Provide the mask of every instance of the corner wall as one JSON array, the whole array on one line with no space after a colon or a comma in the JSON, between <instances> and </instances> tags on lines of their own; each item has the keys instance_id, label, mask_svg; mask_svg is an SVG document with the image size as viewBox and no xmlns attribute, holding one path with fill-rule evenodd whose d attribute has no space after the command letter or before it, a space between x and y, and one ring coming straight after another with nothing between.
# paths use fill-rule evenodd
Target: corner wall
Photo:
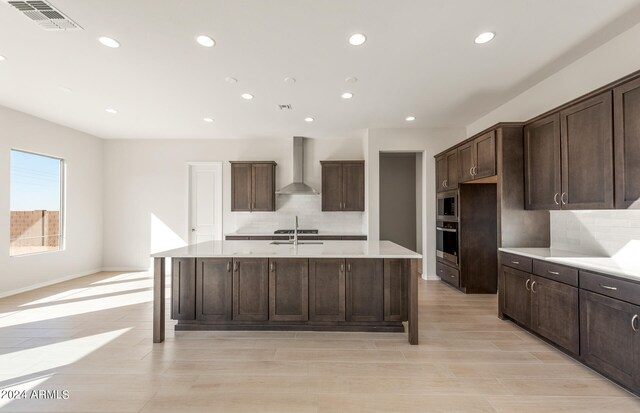
<instances>
[{"instance_id":1,"label":"corner wall","mask_svg":"<svg viewBox=\"0 0 640 413\"><path fill-rule=\"evenodd\" d=\"M100 271L102 266L102 199L102 156L103 144L101 139L24 113L0 106L0 124L2 128L0 136L0 209L8 213L0 213L0 285L0 296L10 295L25 290ZM62 251L14 257L9 257L10 209L10 149L18 149L63 158L66 163L66 184L65 235L66 249Z\"/></svg>"}]
</instances>

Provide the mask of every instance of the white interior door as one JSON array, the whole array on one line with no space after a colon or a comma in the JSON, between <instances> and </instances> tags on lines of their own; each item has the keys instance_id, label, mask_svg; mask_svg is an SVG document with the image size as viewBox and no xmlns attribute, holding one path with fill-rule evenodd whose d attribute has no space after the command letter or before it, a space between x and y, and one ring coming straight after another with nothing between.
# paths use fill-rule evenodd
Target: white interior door
<instances>
[{"instance_id":1,"label":"white interior door","mask_svg":"<svg viewBox=\"0 0 640 413\"><path fill-rule=\"evenodd\" d=\"M190 165L190 229L190 244L222 239L222 163L216 162L217 163L197 164Z\"/></svg>"}]
</instances>

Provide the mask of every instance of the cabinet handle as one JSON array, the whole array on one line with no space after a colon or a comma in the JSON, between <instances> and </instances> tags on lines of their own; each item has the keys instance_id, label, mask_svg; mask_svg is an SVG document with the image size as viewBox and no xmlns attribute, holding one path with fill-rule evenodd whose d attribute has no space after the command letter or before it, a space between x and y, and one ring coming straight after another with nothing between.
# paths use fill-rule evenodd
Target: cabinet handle
<instances>
[{"instance_id":1,"label":"cabinet handle","mask_svg":"<svg viewBox=\"0 0 640 413\"><path fill-rule=\"evenodd\" d=\"M615 287L599 284L599 285L601 288L615 291L617 290L617 287Z\"/></svg>"},{"instance_id":2,"label":"cabinet handle","mask_svg":"<svg viewBox=\"0 0 640 413\"><path fill-rule=\"evenodd\" d=\"M555 193L554 196L554 201L556 205L560 205L559 204L558 198L557 200L559 194L557 193Z\"/></svg>"},{"instance_id":3,"label":"cabinet handle","mask_svg":"<svg viewBox=\"0 0 640 413\"><path fill-rule=\"evenodd\" d=\"M512 265L513 264L519 265L521 263L518 261L511 261Z\"/></svg>"},{"instance_id":4,"label":"cabinet handle","mask_svg":"<svg viewBox=\"0 0 640 413\"><path fill-rule=\"evenodd\" d=\"M531 285L531 291L534 293L536 293L535 289L534 288L534 287L536 283L536 281L533 281Z\"/></svg>"},{"instance_id":5,"label":"cabinet handle","mask_svg":"<svg viewBox=\"0 0 640 413\"><path fill-rule=\"evenodd\" d=\"M638 320L638 315L636 314L632 317L631 321L631 325L632 329L634 332L638 332L638 328L636 328L635 323L636 320Z\"/></svg>"},{"instance_id":6,"label":"cabinet handle","mask_svg":"<svg viewBox=\"0 0 640 413\"><path fill-rule=\"evenodd\" d=\"M441 273L443 273L443 270L441 269L438 271Z\"/></svg>"},{"instance_id":7,"label":"cabinet handle","mask_svg":"<svg viewBox=\"0 0 640 413\"><path fill-rule=\"evenodd\" d=\"M236 272L238 271L239 263L238 261L234 261L233 267L233 271Z\"/></svg>"},{"instance_id":8,"label":"cabinet handle","mask_svg":"<svg viewBox=\"0 0 640 413\"><path fill-rule=\"evenodd\" d=\"M477 166L474 166L473 169L473 175L476 176L477 174Z\"/></svg>"},{"instance_id":9,"label":"cabinet handle","mask_svg":"<svg viewBox=\"0 0 640 413\"><path fill-rule=\"evenodd\" d=\"M444 183L445 189L448 185L448 180L445 180Z\"/></svg>"},{"instance_id":10,"label":"cabinet handle","mask_svg":"<svg viewBox=\"0 0 640 413\"><path fill-rule=\"evenodd\" d=\"M272 261L270 264L270 271L273 272L275 271L275 262Z\"/></svg>"},{"instance_id":11,"label":"cabinet handle","mask_svg":"<svg viewBox=\"0 0 640 413\"><path fill-rule=\"evenodd\" d=\"M530 291L529 284L531 280L529 279L527 279L525 285L526 290L529 291Z\"/></svg>"},{"instance_id":12,"label":"cabinet handle","mask_svg":"<svg viewBox=\"0 0 640 413\"><path fill-rule=\"evenodd\" d=\"M554 275L560 275L560 273L555 271L548 270L548 273Z\"/></svg>"},{"instance_id":13,"label":"cabinet handle","mask_svg":"<svg viewBox=\"0 0 640 413\"><path fill-rule=\"evenodd\" d=\"M469 173L470 171L470 175L473 176L473 167L471 167Z\"/></svg>"},{"instance_id":14,"label":"cabinet handle","mask_svg":"<svg viewBox=\"0 0 640 413\"><path fill-rule=\"evenodd\" d=\"M563 192L560 198L563 205L566 205L568 200L568 195L564 192ZM565 200L565 195L566 197L567 200Z\"/></svg>"},{"instance_id":15,"label":"cabinet handle","mask_svg":"<svg viewBox=\"0 0 640 413\"><path fill-rule=\"evenodd\" d=\"M351 263L348 263L347 266L347 271L350 272L351 272Z\"/></svg>"},{"instance_id":16,"label":"cabinet handle","mask_svg":"<svg viewBox=\"0 0 640 413\"><path fill-rule=\"evenodd\" d=\"M230 272L231 268L231 261L228 261L227 264L227 268L226 266L227 272Z\"/></svg>"},{"instance_id":17,"label":"cabinet handle","mask_svg":"<svg viewBox=\"0 0 640 413\"><path fill-rule=\"evenodd\" d=\"M340 272L344 272L345 269L344 264L340 264Z\"/></svg>"}]
</instances>

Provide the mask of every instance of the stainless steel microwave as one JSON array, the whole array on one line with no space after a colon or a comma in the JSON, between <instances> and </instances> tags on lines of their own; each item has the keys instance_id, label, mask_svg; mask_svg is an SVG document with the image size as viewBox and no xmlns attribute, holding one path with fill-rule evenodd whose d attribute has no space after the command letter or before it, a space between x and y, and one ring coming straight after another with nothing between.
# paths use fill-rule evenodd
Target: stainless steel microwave
<instances>
[{"instance_id":1,"label":"stainless steel microwave","mask_svg":"<svg viewBox=\"0 0 640 413\"><path fill-rule=\"evenodd\" d=\"M437 219L446 219L457 218L457 191L449 191L437 194Z\"/></svg>"}]
</instances>

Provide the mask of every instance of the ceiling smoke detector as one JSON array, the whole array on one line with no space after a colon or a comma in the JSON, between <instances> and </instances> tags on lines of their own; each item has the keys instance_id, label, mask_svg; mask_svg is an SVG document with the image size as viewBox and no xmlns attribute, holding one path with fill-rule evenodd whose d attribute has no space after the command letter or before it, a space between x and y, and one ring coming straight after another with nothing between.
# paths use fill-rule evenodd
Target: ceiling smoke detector
<instances>
[{"instance_id":1,"label":"ceiling smoke detector","mask_svg":"<svg viewBox=\"0 0 640 413\"><path fill-rule=\"evenodd\" d=\"M278 109L283 110L292 110L292 105L288 104L282 104L277 106L280 108Z\"/></svg>"},{"instance_id":2,"label":"ceiling smoke detector","mask_svg":"<svg viewBox=\"0 0 640 413\"><path fill-rule=\"evenodd\" d=\"M43 0L31 1L14 1L12 0L7 3L14 7L46 30L58 31L63 30L83 30L83 28L49 3Z\"/></svg>"}]
</instances>

